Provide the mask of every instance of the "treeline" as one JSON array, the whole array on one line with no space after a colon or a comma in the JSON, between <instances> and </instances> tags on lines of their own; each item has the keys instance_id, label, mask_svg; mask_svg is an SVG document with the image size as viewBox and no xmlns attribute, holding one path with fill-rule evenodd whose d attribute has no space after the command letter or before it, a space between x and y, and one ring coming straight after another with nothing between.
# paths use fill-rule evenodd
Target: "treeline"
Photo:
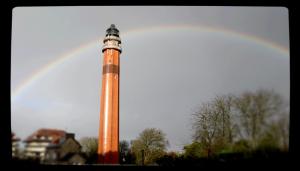
<instances>
[{"instance_id":1,"label":"treeline","mask_svg":"<svg viewBox=\"0 0 300 171\"><path fill-rule=\"evenodd\" d=\"M288 103L284 102L282 97L273 91L263 90L259 90L255 92L245 92L237 96L231 95L217 96L212 101L202 104L198 112L193 114L193 128L194 132L193 137L194 142L190 145L184 147L186 151L197 151L197 153L187 153L186 155L191 155L210 157L216 154L238 152L248 152L260 150L277 150L288 151L289 136L289 108Z\"/></svg>"},{"instance_id":2,"label":"treeline","mask_svg":"<svg viewBox=\"0 0 300 171\"><path fill-rule=\"evenodd\" d=\"M217 161L228 161L240 159L266 158L270 158L277 155L284 156L288 150L289 138L289 104L283 100L281 96L273 91L267 90L259 90L255 92L247 92L237 95L230 94L216 97L210 101L202 104L196 112L192 114L192 131L193 129L192 143L184 146L182 153L176 152L165 152L169 144L165 134L159 129L153 128L149 128L140 133L138 137L130 142L124 141L120 141L120 164L126 164L149 165L155 164L162 165L171 165L171 166L188 164L203 165ZM89 158L88 163L96 163L97 155L97 138L86 138L81 141L83 148Z\"/></svg>"},{"instance_id":3,"label":"treeline","mask_svg":"<svg viewBox=\"0 0 300 171\"><path fill-rule=\"evenodd\" d=\"M119 164L127 164L148 165L155 164L157 160L165 155L168 143L166 136L160 129L152 128L147 128L139 134L137 138L129 142L125 140L120 141L119 146ZM97 163L97 152L98 142L97 138L86 137L81 139L80 142L81 143L83 152L85 152L87 157L87 163L92 164Z\"/></svg>"}]
</instances>

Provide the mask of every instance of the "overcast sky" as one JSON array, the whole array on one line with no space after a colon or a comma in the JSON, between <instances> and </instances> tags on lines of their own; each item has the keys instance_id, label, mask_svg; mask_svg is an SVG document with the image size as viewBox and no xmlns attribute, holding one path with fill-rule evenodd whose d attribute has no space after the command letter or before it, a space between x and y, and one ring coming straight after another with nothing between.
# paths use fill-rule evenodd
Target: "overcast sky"
<instances>
[{"instance_id":1,"label":"overcast sky","mask_svg":"<svg viewBox=\"0 0 300 171\"><path fill-rule=\"evenodd\" d=\"M102 62L102 40L108 27L113 23L120 31L123 51L120 57L120 140L133 140L143 129L152 127L159 128L165 132L170 143L169 150L175 150L180 151L184 145L191 142L192 131L191 126L192 121L191 116L198 108L201 103L209 101L217 95L222 95L230 93L237 94L244 91L254 91L260 88L272 89L281 94L285 99L289 99L290 84L289 75L289 44L288 9L278 7L133 7L19 7L13 9L11 72L11 93L15 92L17 88L27 83L28 87L20 91L12 99L11 108L12 130L23 139L39 128L53 128L62 129L75 133L77 138L88 136L98 137ZM62 58L63 54L68 54L79 47L95 40L99 40L78 54L71 57L59 65L54 66L38 78L28 84L27 80L50 63ZM205 31L202 27L213 28L207 30L228 30L224 31ZM239 36L228 32L238 33L245 36ZM190 25L193 29L181 25ZM253 39L254 36L262 40ZM137 29L142 31L133 31Z\"/></svg>"}]
</instances>

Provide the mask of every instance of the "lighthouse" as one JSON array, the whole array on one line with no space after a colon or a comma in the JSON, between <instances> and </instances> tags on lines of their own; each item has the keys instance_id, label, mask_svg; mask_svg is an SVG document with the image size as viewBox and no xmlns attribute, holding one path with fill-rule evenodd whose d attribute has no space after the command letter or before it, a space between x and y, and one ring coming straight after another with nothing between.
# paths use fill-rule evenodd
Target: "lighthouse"
<instances>
[{"instance_id":1,"label":"lighthouse","mask_svg":"<svg viewBox=\"0 0 300 171\"><path fill-rule=\"evenodd\" d=\"M121 46L121 40L119 36L119 30L112 24L106 31L106 35L103 41L104 44L102 48L103 57L102 76L102 88L100 102L100 125L99 129L98 150L98 163L107 164L119 164L119 80L120 64L119 56L122 51Z\"/></svg>"}]
</instances>

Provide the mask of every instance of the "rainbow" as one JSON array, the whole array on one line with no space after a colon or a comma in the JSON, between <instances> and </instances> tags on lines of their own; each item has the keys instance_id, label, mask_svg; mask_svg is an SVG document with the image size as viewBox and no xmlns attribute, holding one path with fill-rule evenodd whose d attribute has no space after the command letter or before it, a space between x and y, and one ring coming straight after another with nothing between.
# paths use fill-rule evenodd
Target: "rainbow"
<instances>
[{"instance_id":1,"label":"rainbow","mask_svg":"<svg viewBox=\"0 0 300 171\"><path fill-rule=\"evenodd\" d=\"M235 38L243 40L247 40L259 45L267 47L285 55L289 55L289 49L285 47L279 45L275 43L261 38L256 36L223 28L219 28L207 26L197 25L164 25L162 26L158 26L143 28L132 29L128 31L121 33L122 40L128 37L133 37L134 35L147 34L155 32L176 31L185 31L183 30L190 31L200 32L217 33L221 33L225 35L232 36L232 38ZM99 49L103 38L98 38L100 39L93 40L78 47L72 50L61 55L55 60L47 64L39 69L27 78L12 91L11 92L11 100L14 101L23 91L27 89L37 81L48 73L52 70L66 62L83 53L89 49L99 44Z\"/></svg>"}]
</instances>

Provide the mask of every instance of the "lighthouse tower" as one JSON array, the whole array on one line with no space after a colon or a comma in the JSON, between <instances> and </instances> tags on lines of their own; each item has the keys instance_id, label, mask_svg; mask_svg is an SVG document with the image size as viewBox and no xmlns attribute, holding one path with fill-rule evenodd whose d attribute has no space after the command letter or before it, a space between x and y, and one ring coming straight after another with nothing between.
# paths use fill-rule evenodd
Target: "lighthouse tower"
<instances>
[{"instance_id":1,"label":"lighthouse tower","mask_svg":"<svg viewBox=\"0 0 300 171\"><path fill-rule=\"evenodd\" d=\"M98 145L98 162L104 164L119 164L119 70L119 56L122 50L121 47L121 40L119 36L119 30L112 23L110 27L106 31L106 35L103 41L104 44L102 48L103 56L102 84L102 88L100 106L100 123Z\"/></svg>"}]
</instances>

